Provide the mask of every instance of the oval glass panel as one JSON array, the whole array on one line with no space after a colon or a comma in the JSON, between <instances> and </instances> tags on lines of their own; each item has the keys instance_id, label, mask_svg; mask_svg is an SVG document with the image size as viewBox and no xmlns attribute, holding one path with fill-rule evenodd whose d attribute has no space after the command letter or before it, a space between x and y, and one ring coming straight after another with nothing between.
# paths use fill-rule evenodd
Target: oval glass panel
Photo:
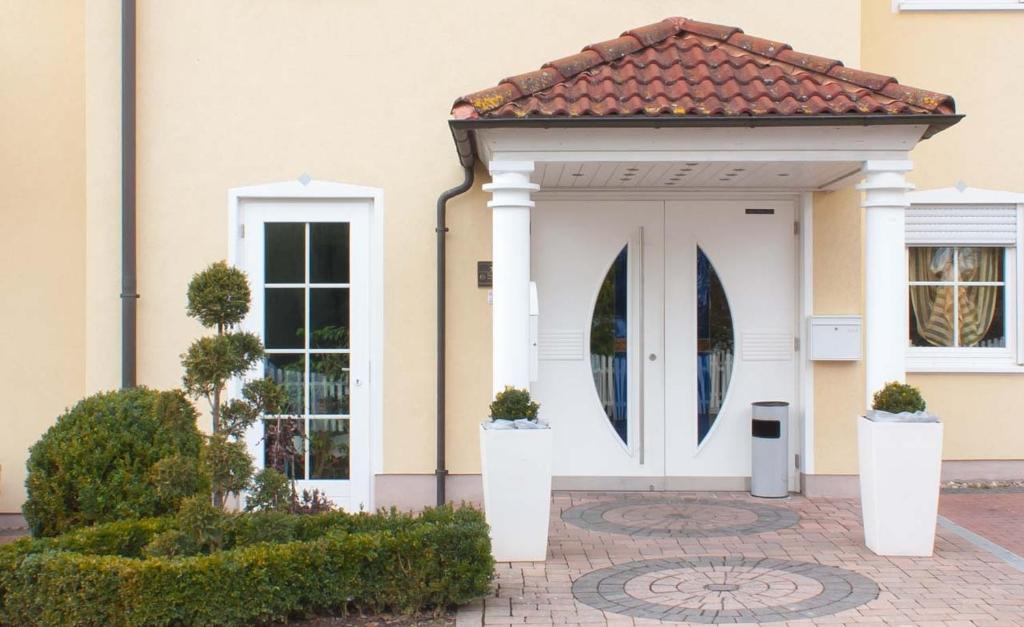
<instances>
[{"instance_id":1,"label":"oval glass panel","mask_svg":"<svg viewBox=\"0 0 1024 627\"><path fill-rule=\"evenodd\" d=\"M697 436L698 444L703 442L718 417L729 385L733 366L734 350L734 334L730 308L721 281L706 254L698 246L697 253L697 366L698 422Z\"/></svg>"},{"instance_id":2,"label":"oval glass panel","mask_svg":"<svg viewBox=\"0 0 1024 627\"><path fill-rule=\"evenodd\" d=\"M627 371L628 365L628 246L624 246L616 257L602 282L592 315L590 341L590 354L592 372L598 397L611 424L623 443L629 444Z\"/></svg>"}]
</instances>

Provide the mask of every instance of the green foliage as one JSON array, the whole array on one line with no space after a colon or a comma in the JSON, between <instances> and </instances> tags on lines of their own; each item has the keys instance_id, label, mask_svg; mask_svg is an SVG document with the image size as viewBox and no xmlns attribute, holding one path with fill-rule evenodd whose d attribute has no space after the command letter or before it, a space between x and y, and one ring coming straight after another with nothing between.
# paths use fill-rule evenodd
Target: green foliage
<instances>
[{"instance_id":1,"label":"green foliage","mask_svg":"<svg viewBox=\"0 0 1024 627\"><path fill-rule=\"evenodd\" d=\"M883 388L875 393L873 397L872 409L893 413L925 411L926 404L919 390L913 386L893 381L887 383Z\"/></svg>"},{"instance_id":2,"label":"green foliage","mask_svg":"<svg viewBox=\"0 0 1024 627\"><path fill-rule=\"evenodd\" d=\"M193 276L189 284L188 294L187 314L201 322L205 328L218 327L222 328L239 324L249 310L250 298L250 290L245 273L227 265L226 261L219 261Z\"/></svg>"},{"instance_id":3,"label":"green foliage","mask_svg":"<svg viewBox=\"0 0 1024 627\"><path fill-rule=\"evenodd\" d=\"M271 512L227 516L224 520L225 550L188 557L151 557L138 560L137 535L148 533L154 542L168 530L153 521L125 521L132 528L131 555L65 550L50 540L24 540L0 547L0 624L71 626L76 625L253 625L323 614L343 615L349 611L421 611L466 603L489 592L493 569L487 526L479 510L444 507L415 516L393 512L370 515L335 512L313 516L293 516Z\"/></svg>"},{"instance_id":4,"label":"green foliage","mask_svg":"<svg viewBox=\"0 0 1024 627\"><path fill-rule=\"evenodd\" d=\"M174 508L178 507L184 498L201 493L208 493L210 488L209 479L201 470L198 458L179 455L173 455L157 461L151 468L150 479L160 497L172 503Z\"/></svg>"},{"instance_id":5,"label":"green foliage","mask_svg":"<svg viewBox=\"0 0 1024 627\"><path fill-rule=\"evenodd\" d=\"M506 386L503 391L497 394L494 401L490 405L490 416L492 420L503 419L507 420L528 419L532 420L537 418L540 405L532 400L528 391L524 389L518 389L511 386Z\"/></svg>"},{"instance_id":6,"label":"green foliage","mask_svg":"<svg viewBox=\"0 0 1024 627\"><path fill-rule=\"evenodd\" d=\"M603 281L597 296L591 326L591 353L610 357L615 354L615 340L614 333L615 313L614 290L614 271L610 271Z\"/></svg>"},{"instance_id":7,"label":"green foliage","mask_svg":"<svg viewBox=\"0 0 1024 627\"><path fill-rule=\"evenodd\" d=\"M198 459L202 438L196 427L196 412L181 392L159 392L142 388L93 395L83 400L57 419L55 423L30 450L27 466L27 498L22 510L34 536L53 536L74 527L126 518L137 518L158 515L172 511L178 499L175 495L160 492L154 482L154 466L166 458Z\"/></svg>"},{"instance_id":8,"label":"green foliage","mask_svg":"<svg viewBox=\"0 0 1024 627\"><path fill-rule=\"evenodd\" d=\"M200 455L200 463L204 474L209 477L215 501L219 506L224 502L223 498L230 494L237 494L248 486L253 473L253 463L244 442L237 440L230 440L222 434L215 434L208 437Z\"/></svg>"},{"instance_id":9,"label":"green foliage","mask_svg":"<svg viewBox=\"0 0 1024 627\"><path fill-rule=\"evenodd\" d=\"M292 500L294 493L291 482L287 476L273 468L265 468L257 473L253 478L248 494L246 507L247 511L287 511Z\"/></svg>"},{"instance_id":10,"label":"green foliage","mask_svg":"<svg viewBox=\"0 0 1024 627\"><path fill-rule=\"evenodd\" d=\"M182 355L182 364L185 369L183 384L189 395L195 398L205 397L210 399L222 390L230 378L243 375L263 354L262 344L256 335L246 332L231 332L213 336L202 337L193 342L186 353Z\"/></svg>"}]
</instances>

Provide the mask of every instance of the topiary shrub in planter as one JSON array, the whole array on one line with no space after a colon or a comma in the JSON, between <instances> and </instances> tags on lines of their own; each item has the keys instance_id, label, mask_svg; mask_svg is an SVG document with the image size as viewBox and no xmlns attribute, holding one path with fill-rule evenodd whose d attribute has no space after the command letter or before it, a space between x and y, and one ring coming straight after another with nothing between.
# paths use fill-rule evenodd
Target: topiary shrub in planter
<instances>
[{"instance_id":1,"label":"topiary shrub in planter","mask_svg":"<svg viewBox=\"0 0 1024 627\"><path fill-rule=\"evenodd\" d=\"M0 547L0 624L37 625L255 625L317 615L343 615L353 610L411 612L466 603L489 592L493 568L486 525L480 512L471 508L427 510L419 516L386 512L371 515L336 512L298 517L275 512L225 514L206 504L217 516L222 548L196 556L142 558L141 544L161 536L180 522L169 518L121 522L85 529L54 539L23 540Z\"/></svg>"},{"instance_id":2,"label":"topiary shrub in planter","mask_svg":"<svg viewBox=\"0 0 1024 627\"><path fill-rule=\"evenodd\" d=\"M873 395L873 410L857 420L860 496L866 546L879 555L898 556L929 556L933 554L941 471L943 426L936 417L924 413L926 404L919 391L912 386L896 382L890 382Z\"/></svg>"},{"instance_id":3,"label":"topiary shrub in planter","mask_svg":"<svg viewBox=\"0 0 1024 627\"><path fill-rule=\"evenodd\" d=\"M183 495L196 493L203 487L198 473L179 475L173 489L159 490L160 468L169 465L168 459L180 467L196 467L203 438L196 427L196 412L181 392L158 392L144 387L94 395L81 401L57 419L55 423L30 450L27 466L27 500L21 509L34 536L52 536L75 527L120 519L156 516L172 511Z\"/></svg>"},{"instance_id":4,"label":"topiary shrub in planter","mask_svg":"<svg viewBox=\"0 0 1024 627\"><path fill-rule=\"evenodd\" d=\"M904 412L912 413L925 411L926 404L919 390L915 387L908 384L903 384L896 381L886 383L884 387L873 395L872 409L896 414Z\"/></svg>"},{"instance_id":5,"label":"topiary shrub in planter","mask_svg":"<svg viewBox=\"0 0 1024 627\"><path fill-rule=\"evenodd\" d=\"M482 481L486 515L490 528L494 557L499 561L542 561L546 558L550 503L552 455L552 433L550 428L537 420L540 405L533 401L528 390L505 386L490 405L490 420L481 425L480 436Z\"/></svg>"},{"instance_id":6,"label":"topiary shrub in planter","mask_svg":"<svg viewBox=\"0 0 1024 627\"><path fill-rule=\"evenodd\" d=\"M524 389L518 389L507 385L504 390L496 394L495 398L489 406L491 420L517 420L521 419L536 420L538 415L540 405L532 400L530 393Z\"/></svg>"}]
</instances>

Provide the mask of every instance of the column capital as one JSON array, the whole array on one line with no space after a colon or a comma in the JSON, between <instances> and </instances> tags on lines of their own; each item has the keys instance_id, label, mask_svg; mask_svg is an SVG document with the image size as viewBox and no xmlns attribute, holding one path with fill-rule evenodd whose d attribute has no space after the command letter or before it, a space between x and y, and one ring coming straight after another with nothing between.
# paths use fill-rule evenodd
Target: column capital
<instances>
[{"instance_id":1,"label":"column capital","mask_svg":"<svg viewBox=\"0 0 1024 627\"><path fill-rule=\"evenodd\" d=\"M533 161L515 160L495 160L488 163L489 172L493 175L507 173L523 173L528 175L535 170L535 165Z\"/></svg>"},{"instance_id":2,"label":"column capital","mask_svg":"<svg viewBox=\"0 0 1024 627\"><path fill-rule=\"evenodd\" d=\"M530 175L534 170L534 163L530 161L493 161L488 165L493 181L482 186L483 191L492 192L492 200L488 202L488 207L493 209L504 208L532 208L534 204L530 197L531 193L539 190L540 186L530 181Z\"/></svg>"},{"instance_id":3,"label":"column capital","mask_svg":"<svg viewBox=\"0 0 1024 627\"><path fill-rule=\"evenodd\" d=\"M866 174L885 172L904 173L913 170L913 162L910 160L867 160L863 162L862 171Z\"/></svg>"},{"instance_id":4,"label":"column capital","mask_svg":"<svg viewBox=\"0 0 1024 627\"><path fill-rule=\"evenodd\" d=\"M908 160L870 160L864 162L862 170L865 176L864 181L856 186L856 189L864 191L862 206L866 208L882 209L886 208L904 210L910 205L905 193L915 188L906 180L905 173L912 169L912 162Z\"/></svg>"}]
</instances>

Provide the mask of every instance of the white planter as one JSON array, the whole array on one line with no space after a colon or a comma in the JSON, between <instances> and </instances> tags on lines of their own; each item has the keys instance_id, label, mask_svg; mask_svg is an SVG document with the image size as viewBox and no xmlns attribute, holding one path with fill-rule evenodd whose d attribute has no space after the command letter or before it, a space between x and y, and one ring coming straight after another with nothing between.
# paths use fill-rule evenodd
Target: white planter
<instances>
[{"instance_id":1,"label":"white planter","mask_svg":"<svg viewBox=\"0 0 1024 627\"><path fill-rule=\"evenodd\" d=\"M895 556L929 556L933 555L940 483L943 427L941 423L913 423L875 422L859 416L858 421L858 448L861 500L866 546L878 555Z\"/></svg>"},{"instance_id":2,"label":"white planter","mask_svg":"<svg viewBox=\"0 0 1024 627\"><path fill-rule=\"evenodd\" d=\"M490 526L493 555L496 561L542 561L546 560L551 496L552 429L530 429L488 430L481 427L480 434L483 488L486 520Z\"/></svg>"}]
</instances>

